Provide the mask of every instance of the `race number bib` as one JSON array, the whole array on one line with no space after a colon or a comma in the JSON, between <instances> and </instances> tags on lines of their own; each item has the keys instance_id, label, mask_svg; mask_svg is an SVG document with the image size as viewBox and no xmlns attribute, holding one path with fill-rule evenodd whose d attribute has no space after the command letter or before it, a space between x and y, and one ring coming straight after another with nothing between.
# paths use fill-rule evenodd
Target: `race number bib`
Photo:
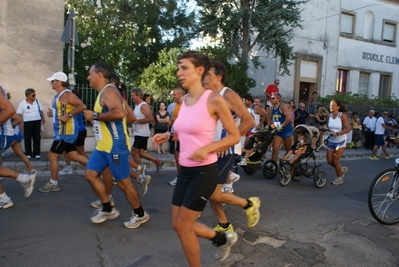
<instances>
[{"instance_id":1,"label":"race number bib","mask_svg":"<svg viewBox=\"0 0 399 267\"><path fill-rule=\"evenodd\" d=\"M93 130L95 138L95 140L102 140L102 135L100 126L100 122L96 120L94 120L93 123Z\"/></svg>"}]
</instances>

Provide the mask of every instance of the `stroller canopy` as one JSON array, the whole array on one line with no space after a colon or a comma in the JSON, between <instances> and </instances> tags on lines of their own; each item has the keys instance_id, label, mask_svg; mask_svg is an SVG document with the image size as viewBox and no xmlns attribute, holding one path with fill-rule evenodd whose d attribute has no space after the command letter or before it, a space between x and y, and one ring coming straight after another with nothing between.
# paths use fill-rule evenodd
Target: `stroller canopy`
<instances>
[{"instance_id":1,"label":"stroller canopy","mask_svg":"<svg viewBox=\"0 0 399 267\"><path fill-rule=\"evenodd\" d=\"M317 147L317 142L319 138L320 134L319 129L313 126L309 126L304 124L299 124L301 125L297 125L294 129L294 138L296 137L298 133L304 133L306 137L306 142L310 145L312 149L316 149Z\"/></svg>"}]
</instances>

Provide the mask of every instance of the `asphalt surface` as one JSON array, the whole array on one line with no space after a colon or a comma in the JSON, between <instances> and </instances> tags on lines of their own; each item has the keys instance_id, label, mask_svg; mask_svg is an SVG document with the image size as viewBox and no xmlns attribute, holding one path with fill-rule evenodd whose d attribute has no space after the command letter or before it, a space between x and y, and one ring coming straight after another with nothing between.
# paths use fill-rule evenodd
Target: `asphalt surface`
<instances>
[{"instance_id":1,"label":"asphalt surface","mask_svg":"<svg viewBox=\"0 0 399 267\"><path fill-rule=\"evenodd\" d=\"M328 184L322 189L315 189L312 179L304 178L285 187L280 186L275 179L269 180L264 179L260 170L253 175L247 175L239 168L240 181L235 184L235 194L244 197L259 196L262 201L260 222L253 228L247 228L245 215L239 207L225 205L226 214L239 234L239 240L233 248L231 256L221 264L213 259L215 249L208 240L200 240L202 266L383 266L399 266L397 251L399 247L399 225L385 226L375 221L368 211L367 200L368 188L373 177L382 170L393 166L395 159L374 161L368 159L370 152L362 149L345 150L346 157L341 160L349 169L342 186L334 186L330 183L335 177L333 169L324 162L322 151L318 153L321 169L328 174ZM177 236L171 228L170 205L173 188L166 183L176 175L170 155L161 155L167 162L163 170L156 175L154 166L149 164L148 173L154 177L148 192L142 199L143 206L152 218L137 229L124 229L123 222L128 220L132 211L120 190L114 185L113 195L121 215L116 219L99 224L92 224L89 219L93 211L90 204L95 198L90 186L83 178L83 170L76 166L74 175L59 176L62 191L54 193L39 193L37 189L45 184L50 175L46 169L40 170L32 197L24 198L22 188L14 181L4 178L3 185L15 204L13 208L0 211L0 266L179 266L188 266ZM211 209L207 206L199 220L212 227L217 223ZM9 156L4 164L19 166L20 162L13 161ZM46 162L44 156L42 160L32 160L35 166ZM399 150L391 149L390 153L397 155Z\"/></svg>"}]
</instances>

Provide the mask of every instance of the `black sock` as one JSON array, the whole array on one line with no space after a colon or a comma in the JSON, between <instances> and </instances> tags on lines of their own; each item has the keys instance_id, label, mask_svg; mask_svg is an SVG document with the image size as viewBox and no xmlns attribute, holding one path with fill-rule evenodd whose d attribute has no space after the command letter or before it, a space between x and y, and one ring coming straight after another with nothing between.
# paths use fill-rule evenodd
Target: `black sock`
<instances>
[{"instance_id":1,"label":"black sock","mask_svg":"<svg viewBox=\"0 0 399 267\"><path fill-rule=\"evenodd\" d=\"M219 223L219 225L223 228L227 229L230 225L230 223L228 222L224 224L223 223Z\"/></svg>"},{"instance_id":2,"label":"black sock","mask_svg":"<svg viewBox=\"0 0 399 267\"><path fill-rule=\"evenodd\" d=\"M110 202L106 202L108 203L102 203L102 211L105 212L111 212L112 208Z\"/></svg>"},{"instance_id":3,"label":"black sock","mask_svg":"<svg viewBox=\"0 0 399 267\"><path fill-rule=\"evenodd\" d=\"M213 244L213 245L218 247L223 245L227 242L226 237L224 233L221 233L216 231L216 236L212 239L211 240Z\"/></svg>"},{"instance_id":4,"label":"black sock","mask_svg":"<svg viewBox=\"0 0 399 267\"><path fill-rule=\"evenodd\" d=\"M248 199L247 200L247 205L243 208L246 209L247 209L253 206L252 202Z\"/></svg>"},{"instance_id":5,"label":"black sock","mask_svg":"<svg viewBox=\"0 0 399 267\"><path fill-rule=\"evenodd\" d=\"M143 217L144 215L144 211L141 205L138 209L134 209L134 213L138 215L138 217Z\"/></svg>"}]
</instances>

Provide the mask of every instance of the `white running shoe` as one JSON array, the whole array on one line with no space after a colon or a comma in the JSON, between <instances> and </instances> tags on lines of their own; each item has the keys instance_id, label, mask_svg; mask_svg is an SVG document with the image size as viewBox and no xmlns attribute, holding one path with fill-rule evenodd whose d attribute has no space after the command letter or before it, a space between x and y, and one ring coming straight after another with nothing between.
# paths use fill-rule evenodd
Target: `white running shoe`
<instances>
[{"instance_id":1,"label":"white running shoe","mask_svg":"<svg viewBox=\"0 0 399 267\"><path fill-rule=\"evenodd\" d=\"M74 173L71 167L72 166L64 166L64 167L60 172L59 170L59 174L64 175L69 175Z\"/></svg>"},{"instance_id":2,"label":"white running shoe","mask_svg":"<svg viewBox=\"0 0 399 267\"><path fill-rule=\"evenodd\" d=\"M144 180L140 183L139 183L141 190L141 195L143 196L147 193L148 189L148 185L150 184L152 177L149 175L141 175L143 179Z\"/></svg>"},{"instance_id":3,"label":"white running shoe","mask_svg":"<svg viewBox=\"0 0 399 267\"><path fill-rule=\"evenodd\" d=\"M230 194L234 193L234 189L232 185L233 184L224 184L222 187L221 191L225 193L232 193Z\"/></svg>"},{"instance_id":4,"label":"white running shoe","mask_svg":"<svg viewBox=\"0 0 399 267\"><path fill-rule=\"evenodd\" d=\"M236 232L232 231L233 232L225 232L226 239L226 243L218 248L218 250L215 255L215 259L221 261L227 259L230 254L232 246L237 242L238 238L238 236Z\"/></svg>"},{"instance_id":5,"label":"white running shoe","mask_svg":"<svg viewBox=\"0 0 399 267\"><path fill-rule=\"evenodd\" d=\"M150 219L150 216L145 212L143 217L138 217L138 215L133 212L132 211L132 216L129 221L125 222L124 221L124 226L127 228L133 229L137 228L142 224L146 222Z\"/></svg>"},{"instance_id":6,"label":"white running shoe","mask_svg":"<svg viewBox=\"0 0 399 267\"><path fill-rule=\"evenodd\" d=\"M178 177L176 176L173 180L169 181L169 185L174 186L176 185Z\"/></svg>"},{"instance_id":7,"label":"white running shoe","mask_svg":"<svg viewBox=\"0 0 399 267\"><path fill-rule=\"evenodd\" d=\"M10 197L6 196L2 198L0 198L0 209L5 209L10 208L14 206L13 202Z\"/></svg>"},{"instance_id":8,"label":"white running shoe","mask_svg":"<svg viewBox=\"0 0 399 267\"><path fill-rule=\"evenodd\" d=\"M111 208L113 209L109 212L106 212L102 211L102 208L99 208L93 213L94 217L93 215L90 219L92 223L101 223L107 220L116 218L120 215L119 211L115 208Z\"/></svg>"},{"instance_id":9,"label":"white running shoe","mask_svg":"<svg viewBox=\"0 0 399 267\"><path fill-rule=\"evenodd\" d=\"M28 176L29 178L30 179L26 182L20 183L23 188L25 192L24 195L25 197L29 197L31 194L33 190L37 174L37 171L35 170L30 171L32 172L24 173L20 174L20 176Z\"/></svg>"},{"instance_id":10,"label":"white running shoe","mask_svg":"<svg viewBox=\"0 0 399 267\"><path fill-rule=\"evenodd\" d=\"M244 158L236 165L241 166L246 166L247 164L246 158L245 160Z\"/></svg>"},{"instance_id":11,"label":"white running shoe","mask_svg":"<svg viewBox=\"0 0 399 267\"><path fill-rule=\"evenodd\" d=\"M233 172L231 172L230 176L229 174L230 182L233 183L234 183L238 181L239 179L240 181L240 175Z\"/></svg>"}]
</instances>

